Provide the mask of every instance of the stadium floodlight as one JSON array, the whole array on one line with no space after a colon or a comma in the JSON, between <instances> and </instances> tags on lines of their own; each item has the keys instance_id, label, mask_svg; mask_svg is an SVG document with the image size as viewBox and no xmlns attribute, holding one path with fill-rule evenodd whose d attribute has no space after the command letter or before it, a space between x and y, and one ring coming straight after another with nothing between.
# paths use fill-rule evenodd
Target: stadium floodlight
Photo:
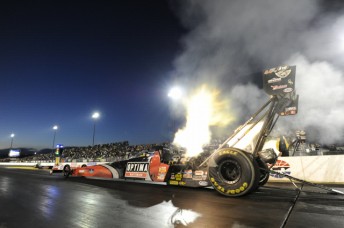
<instances>
[{"instance_id":1,"label":"stadium floodlight","mask_svg":"<svg viewBox=\"0 0 344 228\"><path fill-rule=\"evenodd\" d=\"M174 87L171 89L170 90L168 94L168 97L172 98L173 100L177 100L181 98L183 94L181 88L179 87Z\"/></svg>"},{"instance_id":2,"label":"stadium floodlight","mask_svg":"<svg viewBox=\"0 0 344 228\"><path fill-rule=\"evenodd\" d=\"M172 99L174 102L177 102L181 100L183 96L183 92L181 88L179 86L175 86L171 88L167 95L168 95L168 97ZM171 118L170 116L172 123L172 131L173 133L176 129L176 120L171 114ZM175 105L177 103L173 104Z\"/></svg>"},{"instance_id":3,"label":"stadium floodlight","mask_svg":"<svg viewBox=\"0 0 344 228\"><path fill-rule=\"evenodd\" d=\"M14 138L15 134L13 133L9 136L11 137L11 141L10 148L12 149Z\"/></svg>"},{"instance_id":4,"label":"stadium floodlight","mask_svg":"<svg viewBox=\"0 0 344 228\"><path fill-rule=\"evenodd\" d=\"M92 117L94 120L93 133L93 137L92 146L94 146L95 137L96 125L96 121L100 116L99 112L94 112L92 116Z\"/></svg>"},{"instance_id":5,"label":"stadium floodlight","mask_svg":"<svg viewBox=\"0 0 344 228\"><path fill-rule=\"evenodd\" d=\"M99 118L100 114L98 112L94 112L96 113L93 113L92 118L95 119Z\"/></svg>"},{"instance_id":6,"label":"stadium floodlight","mask_svg":"<svg viewBox=\"0 0 344 228\"><path fill-rule=\"evenodd\" d=\"M54 125L52 129L54 130L53 141L52 149L54 152L55 145L56 131L57 133L58 127L57 125Z\"/></svg>"}]
</instances>

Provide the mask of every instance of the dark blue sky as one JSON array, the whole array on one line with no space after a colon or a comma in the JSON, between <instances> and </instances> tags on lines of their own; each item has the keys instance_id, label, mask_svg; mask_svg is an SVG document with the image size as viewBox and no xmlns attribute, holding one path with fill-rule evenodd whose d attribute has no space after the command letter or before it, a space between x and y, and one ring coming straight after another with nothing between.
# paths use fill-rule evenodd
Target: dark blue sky
<instances>
[{"instance_id":1,"label":"dark blue sky","mask_svg":"<svg viewBox=\"0 0 344 228\"><path fill-rule=\"evenodd\" d=\"M57 124L59 128L56 135L56 142L69 146L86 146L92 144L93 122L91 116L94 111L99 111L102 116L97 120L95 143L108 143L129 140L129 144L156 143L171 140L171 118L169 112L169 101L166 95L171 81L171 73L173 69L173 61L181 49L179 41L185 31L180 24L178 19L171 10L167 1L159 0L136 1L132 0L110 1L84 1L9 1L0 3L0 126L0 148L9 148L11 140L10 133L14 132L14 147L22 147L51 148L53 140L53 125Z\"/></svg>"}]
</instances>

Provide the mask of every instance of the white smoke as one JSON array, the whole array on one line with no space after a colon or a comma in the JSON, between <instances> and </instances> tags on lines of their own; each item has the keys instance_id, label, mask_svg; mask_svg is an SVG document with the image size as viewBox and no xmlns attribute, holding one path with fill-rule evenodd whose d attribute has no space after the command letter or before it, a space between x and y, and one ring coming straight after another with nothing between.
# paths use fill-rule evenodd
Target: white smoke
<instances>
[{"instance_id":1,"label":"white smoke","mask_svg":"<svg viewBox=\"0 0 344 228\"><path fill-rule=\"evenodd\" d=\"M214 78L219 85L223 79L235 86L238 82L245 83L253 78L248 78L249 75L257 71L262 71L261 64L269 68L282 63L287 59L297 50L299 50L298 41L300 36L300 32L306 31L309 24L315 16L317 11L314 5L314 0L305 0L301 1L295 0L288 1L278 0L242 0L238 1L230 0L197 0L188 2L182 14L184 23L195 25L190 32L183 40L185 51L177 58L175 63L177 74L188 78L192 77L200 81L206 80L210 83ZM195 79L191 81L195 84Z\"/></svg>"},{"instance_id":2,"label":"white smoke","mask_svg":"<svg viewBox=\"0 0 344 228\"><path fill-rule=\"evenodd\" d=\"M285 133L294 132L301 129L306 130L310 140L319 140L325 143L337 142L343 139L344 121L342 114L344 110L343 94L344 78L342 71L344 64L344 31L340 31L344 24L344 17L337 16L322 10L320 1L310 0L239 0L190 0L183 1L178 12L183 23L191 31L181 40L185 50L175 61L175 74L185 84L193 88L200 84L206 83L221 89L232 101L232 107L238 120L244 120L260 106L268 100L268 96L261 90L262 74L258 73L268 68L286 64L296 65L296 84L297 92L300 96L298 116L283 117L277 128Z\"/></svg>"},{"instance_id":3,"label":"white smoke","mask_svg":"<svg viewBox=\"0 0 344 228\"><path fill-rule=\"evenodd\" d=\"M288 126L288 129L306 129L306 133L310 135L314 139L322 143L331 143L343 141L344 125L344 118L343 114L344 110L344 76L342 71L325 61L310 62L303 56L299 55L295 55L290 59L290 63L297 65L297 69L296 90L300 96L299 105L299 113L295 116L290 117L286 119L281 118L282 120L279 126Z\"/></svg>"}]
</instances>

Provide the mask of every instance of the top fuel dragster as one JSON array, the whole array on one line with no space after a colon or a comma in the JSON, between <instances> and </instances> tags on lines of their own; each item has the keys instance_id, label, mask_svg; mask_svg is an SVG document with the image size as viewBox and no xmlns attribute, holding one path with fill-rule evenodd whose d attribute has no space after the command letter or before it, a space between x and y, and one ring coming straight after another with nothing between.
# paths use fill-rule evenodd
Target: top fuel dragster
<instances>
[{"instance_id":1,"label":"top fuel dragster","mask_svg":"<svg viewBox=\"0 0 344 228\"><path fill-rule=\"evenodd\" d=\"M270 95L270 99L247 121L236 129L233 134L214 151L206 156L191 159L186 162L176 161L172 158L170 153L162 148L156 148L155 152L145 153L131 159L104 164L75 168L65 165L63 169L64 176L86 177L134 180L138 180L156 182L162 182L168 185L174 185L192 187L205 187L212 186L218 192L224 195L231 197L241 196L253 192L268 181L270 172L276 172L270 169L276 163L278 156L273 149L263 149L264 144L267 137L272 130L279 116L293 115L297 114L298 108L298 96L295 92L295 66L281 66L269 69L263 72L263 84L265 92ZM253 149L249 152L235 147L235 143L227 144L234 139L238 142L254 128L258 123L263 123L262 127L254 143ZM280 174L288 178L298 181L303 181L284 174ZM323 187L327 190L333 190ZM242 134L238 137L239 132Z\"/></svg>"}]
</instances>

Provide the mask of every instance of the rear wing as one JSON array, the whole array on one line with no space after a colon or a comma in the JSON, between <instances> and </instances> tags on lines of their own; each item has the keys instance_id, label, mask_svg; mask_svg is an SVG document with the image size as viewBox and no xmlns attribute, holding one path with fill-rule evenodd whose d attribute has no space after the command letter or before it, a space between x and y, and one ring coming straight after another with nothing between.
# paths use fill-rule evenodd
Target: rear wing
<instances>
[{"instance_id":1,"label":"rear wing","mask_svg":"<svg viewBox=\"0 0 344 228\"><path fill-rule=\"evenodd\" d=\"M279 116L293 115L297 114L298 110L298 104L299 96L295 92L295 82L296 66L278 66L280 67L271 68L263 72L263 87L265 92L270 95L275 96L284 101L283 107L280 107L277 113Z\"/></svg>"},{"instance_id":2,"label":"rear wing","mask_svg":"<svg viewBox=\"0 0 344 228\"><path fill-rule=\"evenodd\" d=\"M278 66L280 67L273 68L263 71L263 86L266 93L270 95L270 100L266 103L243 124L236 129L233 134L226 139L208 158L199 165L200 168L204 164L221 149L227 145L234 137L239 136L235 140L229 147L233 147L251 131L258 123L262 121L263 125L259 131L256 144L253 151L253 156L258 157L258 152L262 150L264 144L267 137L270 133L278 120L279 116L294 115L298 113L298 103L299 97L295 91L295 80L296 66ZM237 134L242 133L241 136Z\"/></svg>"},{"instance_id":3,"label":"rear wing","mask_svg":"<svg viewBox=\"0 0 344 228\"><path fill-rule=\"evenodd\" d=\"M296 66L280 66L278 67L269 69L264 71L263 74L263 84L265 92L269 94L270 95L276 95L288 93L293 92L295 89L295 80Z\"/></svg>"}]
</instances>

